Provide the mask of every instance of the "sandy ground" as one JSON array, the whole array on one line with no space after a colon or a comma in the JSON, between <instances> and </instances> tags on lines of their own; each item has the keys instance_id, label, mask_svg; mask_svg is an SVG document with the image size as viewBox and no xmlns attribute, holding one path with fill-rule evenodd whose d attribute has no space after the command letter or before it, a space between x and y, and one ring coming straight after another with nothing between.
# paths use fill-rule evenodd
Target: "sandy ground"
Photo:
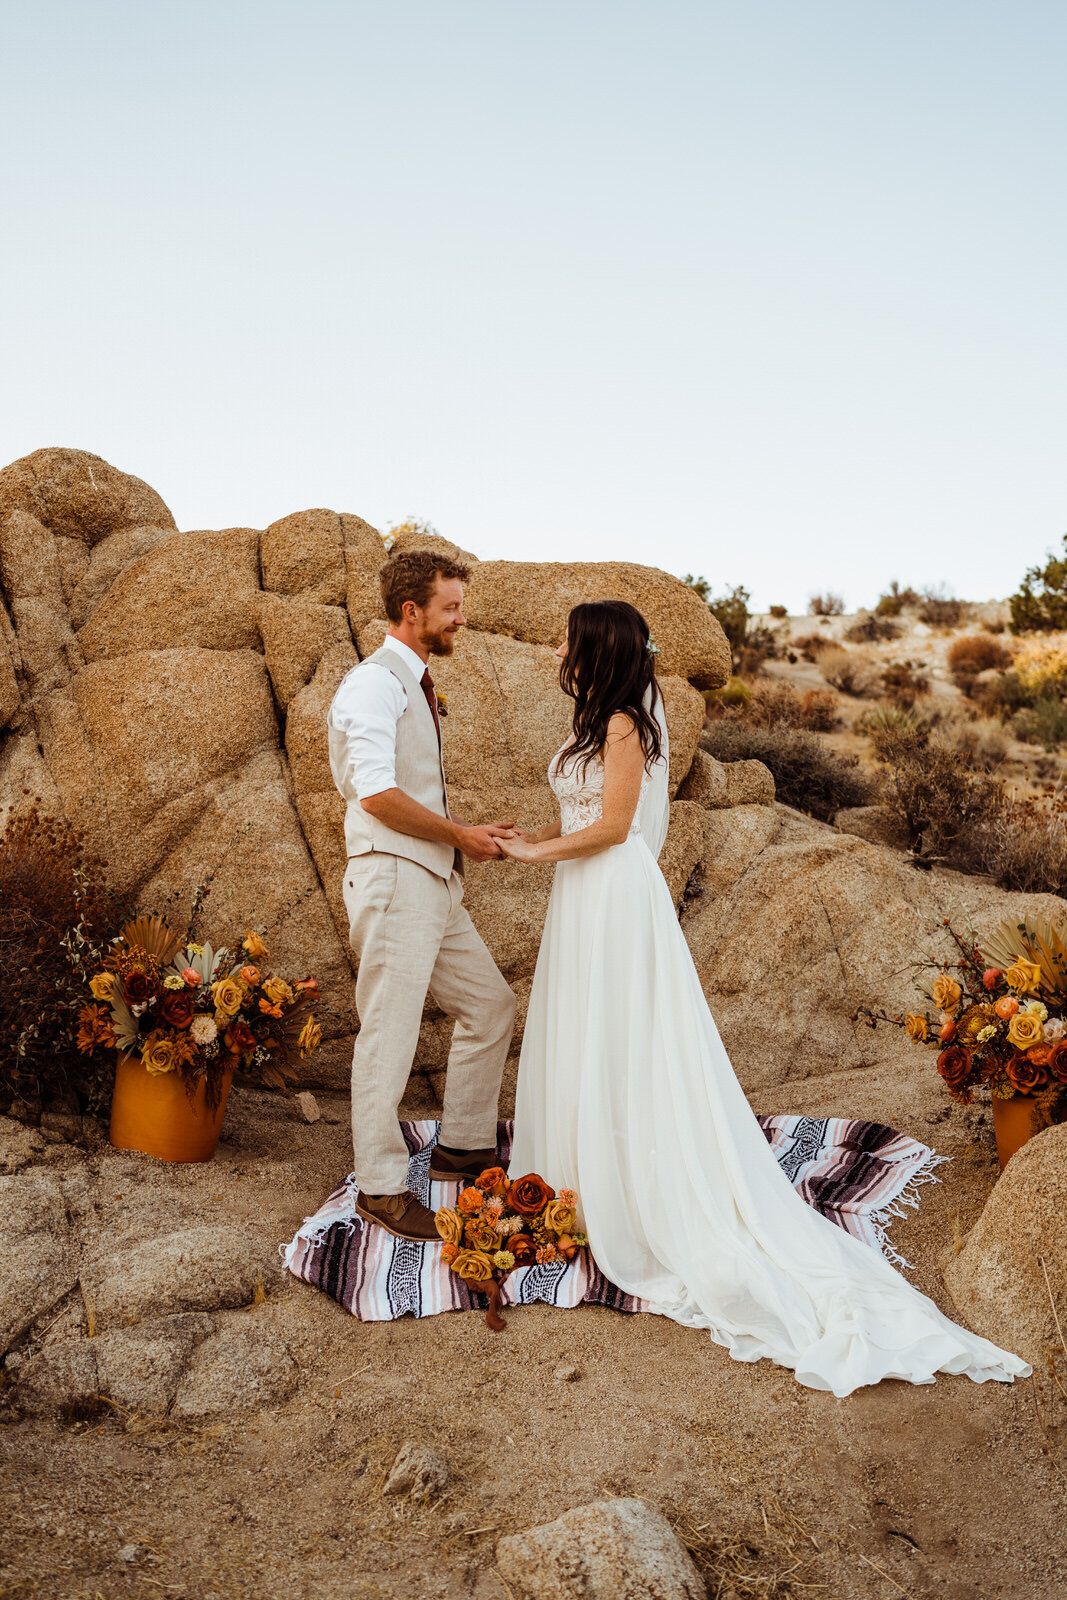
<instances>
[{"instance_id":1,"label":"sandy ground","mask_svg":"<svg viewBox=\"0 0 1067 1600\"><path fill-rule=\"evenodd\" d=\"M493 1563L496 1537L599 1497L632 1493L663 1509L695 1552L713 1596L988 1597L1052 1600L1067 1590L1066 1479L1046 1449L1046 1432L1067 1416L1043 1379L1006 1388L947 1377L928 1389L889 1383L842 1401L800 1388L787 1371L734 1363L705 1337L654 1317L528 1307L511 1313L506 1333L490 1334L479 1313L361 1326L323 1295L279 1272L263 1304L238 1314L285 1334L301 1365L300 1388L286 1404L193 1427L110 1415L72 1425L26 1420L0 1428L0 1596L125 1600L129 1597L283 1597L508 1600ZM144 1216L167 1216L173 1228L216 1217L248 1224L272 1244L287 1239L348 1168L347 1106L340 1097L319 1096L328 1120L308 1127L282 1098L237 1088L215 1162L181 1169L109 1149L53 1146L47 1159L61 1170L80 1165L92 1185L98 1236L144 1235ZM951 1312L936 1262L975 1218L997 1175L990 1132L980 1112L946 1111L926 1072L916 1075L903 1061L896 1077L852 1072L768 1091L757 1108L890 1117L955 1158L892 1235L915 1265L914 1280ZM444 1497L427 1508L383 1497L383 1476L402 1440L421 1438L448 1459L455 1476ZM577 1381L556 1378L561 1362L579 1367Z\"/></svg>"}]
</instances>

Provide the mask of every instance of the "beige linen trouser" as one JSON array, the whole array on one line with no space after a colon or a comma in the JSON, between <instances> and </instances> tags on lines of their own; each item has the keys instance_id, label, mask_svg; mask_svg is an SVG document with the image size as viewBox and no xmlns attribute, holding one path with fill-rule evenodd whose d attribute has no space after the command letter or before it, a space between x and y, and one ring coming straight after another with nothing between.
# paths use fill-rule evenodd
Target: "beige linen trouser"
<instances>
[{"instance_id":1,"label":"beige linen trouser","mask_svg":"<svg viewBox=\"0 0 1067 1600\"><path fill-rule=\"evenodd\" d=\"M514 1025L515 996L493 961L462 902L463 880L454 871L448 881L407 858L374 852L349 859L342 890L349 919L351 945L358 958L356 1004L361 1027L353 1051L351 1105L355 1176L364 1194L396 1194L406 1189L409 1153L396 1117L413 1062L427 990L456 1024L449 1057L440 1134L442 1144L461 1150L495 1147L500 1083Z\"/></svg>"}]
</instances>

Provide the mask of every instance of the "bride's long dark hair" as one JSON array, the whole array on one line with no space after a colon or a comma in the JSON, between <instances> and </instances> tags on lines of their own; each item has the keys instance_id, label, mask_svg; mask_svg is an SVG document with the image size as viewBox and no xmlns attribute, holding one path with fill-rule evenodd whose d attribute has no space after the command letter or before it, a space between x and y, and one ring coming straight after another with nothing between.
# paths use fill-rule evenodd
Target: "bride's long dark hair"
<instances>
[{"instance_id":1,"label":"bride's long dark hair","mask_svg":"<svg viewBox=\"0 0 1067 1600\"><path fill-rule=\"evenodd\" d=\"M560 686L575 702L572 737L561 756L561 762L577 757L583 777L590 761L604 750L610 718L617 712L624 712L634 720L648 771L662 756L659 726L653 714L660 697L654 670L654 657L647 623L637 608L623 601L607 600L579 604L569 613L567 629L567 654L560 667Z\"/></svg>"}]
</instances>

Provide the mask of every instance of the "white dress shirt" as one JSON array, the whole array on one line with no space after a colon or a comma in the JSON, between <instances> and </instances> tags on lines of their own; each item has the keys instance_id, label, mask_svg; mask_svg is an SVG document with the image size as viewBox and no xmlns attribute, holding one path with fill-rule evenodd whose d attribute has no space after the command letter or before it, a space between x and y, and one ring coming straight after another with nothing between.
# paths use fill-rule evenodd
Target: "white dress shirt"
<instances>
[{"instance_id":1,"label":"white dress shirt","mask_svg":"<svg viewBox=\"0 0 1067 1600\"><path fill-rule=\"evenodd\" d=\"M396 726L407 705L407 694L398 677L380 664L368 662L351 671L338 689L328 715L328 736L330 763L334 781L346 801L358 801L395 787ZM393 636L387 634L382 647L396 651L419 682L428 668L415 651Z\"/></svg>"}]
</instances>

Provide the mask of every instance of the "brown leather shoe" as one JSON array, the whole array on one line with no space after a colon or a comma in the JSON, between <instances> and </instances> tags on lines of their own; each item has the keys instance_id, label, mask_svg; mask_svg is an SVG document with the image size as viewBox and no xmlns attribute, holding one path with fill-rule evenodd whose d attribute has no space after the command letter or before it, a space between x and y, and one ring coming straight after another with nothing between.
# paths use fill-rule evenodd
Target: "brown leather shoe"
<instances>
[{"instance_id":1,"label":"brown leather shoe","mask_svg":"<svg viewBox=\"0 0 1067 1600\"><path fill-rule=\"evenodd\" d=\"M453 1156L441 1151L435 1146L431 1154L429 1172L430 1178L437 1181L474 1181L485 1169L499 1164L495 1148L485 1149L465 1152L462 1156Z\"/></svg>"},{"instance_id":2,"label":"brown leather shoe","mask_svg":"<svg viewBox=\"0 0 1067 1600\"><path fill-rule=\"evenodd\" d=\"M400 1194L377 1197L367 1196L360 1191L356 1197L355 1210L364 1220L377 1224L396 1237L415 1242L441 1242L434 1220L434 1213L421 1203L408 1190Z\"/></svg>"}]
</instances>

